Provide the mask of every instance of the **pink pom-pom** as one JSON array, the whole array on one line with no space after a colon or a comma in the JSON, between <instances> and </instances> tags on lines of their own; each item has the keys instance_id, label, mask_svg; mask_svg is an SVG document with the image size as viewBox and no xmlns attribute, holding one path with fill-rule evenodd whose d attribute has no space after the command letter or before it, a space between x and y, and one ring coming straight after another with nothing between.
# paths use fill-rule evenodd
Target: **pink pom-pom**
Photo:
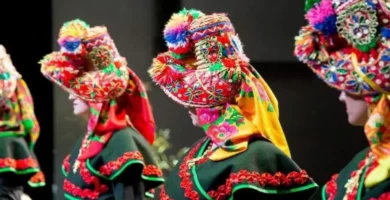
<instances>
[{"instance_id":1,"label":"pink pom-pom","mask_svg":"<svg viewBox=\"0 0 390 200\"><path fill-rule=\"evenodd\" d=\"M325 19L330 16L335 14L335 11L332 4L332 0L323 0L313 8L309 10L305 16L311 26L315 26L316 24L324 22Z\"/></svg>"}]
</instances>

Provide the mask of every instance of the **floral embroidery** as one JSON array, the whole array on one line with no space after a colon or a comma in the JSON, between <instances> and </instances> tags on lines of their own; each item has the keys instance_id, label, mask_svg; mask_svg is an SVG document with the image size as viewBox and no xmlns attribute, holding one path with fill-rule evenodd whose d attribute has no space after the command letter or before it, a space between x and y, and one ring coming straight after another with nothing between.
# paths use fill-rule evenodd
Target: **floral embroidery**
<instances>
[{"instance_id":1,"label":"floral embroidery","mask_svg":"<svg viewBox=\"0 0 390 200\"><path fill-rule=\"evenodd\" d=\"M219 118L220 114L220 109L213 107L211 108L200 108L196 109L196 113L199 118L199 122L201 125L213 123L214 122Z\"/></svg>"},{"instance_id":2,"label":"floral embroidery","mask_svg":"<svg viewBox=\"0 0 390 200\"><path fill-rule=\"evenodd\" d=\"M163 174L162 170L157 167L158 166L152 165L148 165L144 167L143 171L143 175L149 176L153 176L162 177L163 175Z\"/></svg>"},{"instance_id":3,"label":"floral embroidery","mask_svg":"<svg viewBox=\"0 0 390 200\"><path fill-rule=\"evenodd\" d=\"M338 33L351 43L357 48L363 51L368 48L375 47L376 41L375 39L376 35L376 29L379 24L378 22L377 15L375 9L364 1L349 6L344 10L338 14L336 26L337 25Z\"/></svg>"},{"instance_id":4,"label":"floral embroidery","mask_svg":"<svg viewBox=\"0 0 390 200\"><path fill-rule=\"evenodd\" d=\"M325 80L331 83L337 83L340 75L345 75L349 72L346 69L346 63L347 65L350 64L343 60L336 61L334 60L330 60L330 63L326 65L322 65L322 70L324 70Z\"/></svg>"},{"instance_id":5,"label":"floral embroidery","mask_svg":"<svg viewBox=\"0 0 390 200\"><path fill-rule=\"evenodd\" d=\"M63 167L66 173L69 173L70 165L69 158L70 160L70 155L67 155L64 160L63 163Z\"/></svg>"},{"instance_id":6,"label":"floral embroidery","mask_svg":"<svg viewBox=\"0 0 390 200\"><path fill-rule=\"evenodd\" d=\"M368 200L389 200L390 198L390 192L387 192L382 194L377 198L371 198Z\"/></svg>"},{"instance_id":7,"label":"floral embroidery","mask_svg":"<svg viewBox=\"0 0 390 200\"><path fill-rule=\"evenodd\" d=\"M351 177L347 182L345 185L346 189L346 193L344 196L343 200L356 200L358 194L359 180L362 178L366 178L375 167L377 167L378 163L377 161L371 152L369 152L366 157L358 164L358 168L351 173ZM334 174L331 179L326 185L326 193L328 196L327 200L334 200L335 197L337 193L337 190L338 186L336 182L337 178L338 178L338 174ZM366 172L366 176L365 177L361 177L362 170L366 167L368 167ZM377 200L377 199L369 199L372 200ZM379 199L378 200L382 200L383 199Z\"/></svg>"},{"instance_id":8,"label":"floral embroidery","mask_svg":"<svg viewBox=\"0 0 390 200\"><path fill-rule=\"evenodd\" d=\"M304 184L308 181L309 177L306 171L302 170L299 172L291 172L286 175L280 172L278 172L273 175L266 173L250 172L246 170L241 170L237 173L232 173L226 181L224 185L219 186L217 190L209 191L208 195L214 199L223 199L227 196L231 195L232 189L234 184L238 184L243 182L254 183L258 183L261 187L270 186L276 187L283 186L287 187L295 184L299 184L300 185Z\"/></svg>"},{"instance_id":9,"label":"floral embroidery","mask_svg":"<svg viewBox=\"0 0 390 200\"><path fill-rule=\"evenodd\" d=\"M86 166L86 162L81 162L79 168L82 179L86 184L93 185L93 189L83 189L73 184L67 180L64 180L64 190L70 194L78 197L92 199L97 199L100 195L100 194L108 192L109 188L108 186L102 183L98 177L91 174L89 170ZM127 152L122 155L124 156L119 157L117 160L109 162L101 167L98 172L105 176L109 176L115 171L119 170L124 164L130 160L143 160L142 153L138 152ZM143 175L149 176L153 176L162 177L163 175L162 171L157 167L153 165L147 165L143 170ZM66 172L69 172L70 165L69 160L69 155L64 159L64 163L63 165Z\"/></svg>"},{"instance_id":10,"label":"floral embroidery","mask_svg":"<svg viewBox=\"0 0 390 200\"><path fill-rule=\"evenodd\" d=\"M160 192L160 200L174 200L170 198L167 194L165 190L165 188L166 187L162 186Z\"/></svg>"},{"instance_id":11,"label":"floral embroidery","mask_svg":"<svg viewBox=\"0 0 390 200\"><path fill-rule=\"evenodd\" d=\"M241 170L236 173L231 173L224 184L219 186L216 191L214 190L207 192L210 197L214 199L225 199L227 195L231 195L233 185L238 184L244 182L253 183L257 183L263 187L268 186L290 186L293 184L297 184L301 185L306 183L309 179L308 175L303 169L299 172L291 172L286 175L282 173L278 172L274 175L267 173L250 172L246 170ZM194 185L192 181L192 177L189 171L192 165L188 165L188 162L194 158L200 147L202 143L198 143L194 148L190 150L187 156L185 157L180 165L179 176L181 179L180 187L184 190L184 194L186 198L193 200L199 200L200 196L197 191L193 190ZM162 188L160 194L160 200L172 200L168 195L165 190L165 188ZM195 164L198 165L203 163L207 161L209 154L200 159L195 161Z\"/></svg>"},{"instance_id":12,"label":"floral embroidery","mask_svg":"<svg viewBox=\"0 0 390 200\"><path fill-rule=\"evenodd\" d=\"M80 197L84 199L86 198L91 199L96 199L101 195L99 194L104 193L108 191L109 189L107 185L100 183L100 180L95 176L91 175L91 174L86 166L86 162L81 162L79 170L80 170L80 174L84 182L88 184L93 184L94 188L93 190L91 189L83 189L73 184L65 178L63 187L66 192L73 195L73 196Z\"/></svg>"},{"instance_id":13,"label":"floral embroidery","mask_svg":"<svg viewBox=\"0 0 390 200\"><path fill-rule=\"evenodd\" d=\"M34 184L38 183L42 183L45 182L45 177L44 175L41 171L37 173L32 177L30 178L29 182L34 183L32 184L36 183Z\"/></svg>"},{"instance_id":14,"label":"floral embroidery","mask_svg":"<svg viewBox=\"0 0 390 200\"><path fill-rule=\"evenodd\" d=\"M249 83L243 82L245 83L241 83L243 84L242 89L240 92L240 97L245 97L246 95L250 98L253 98L254 96L252 88L247 84Z\"/></svg>"},{"instance_id":15,"label":"floral embroidery","mask_svg":"<svg viewBox=\"0 0 390 200\"><path fill-rule=\"evenodd\" d=\"M252 77L252 81L255 85L257 89L257 90L259 93L260 99L263 101L269 102L270 100L268 95L264 88L264 87L259 81L256 77Z\"/></svg>"},{"instance_id":16,"label":"floral embroidery","mask_svg":"<svg viewBox=\"0 0 390 200\"><path fill-rule=\"evenodd\" d=\"M100 194L99 192L94 191L90 189L82 189L79 187L73 184L69 181L65 179L64 181L64 185L63 187L66 192L73 195L74 196L80 197L84 199L89 199L93 200L98 198Z\"/></svg>"},{"instance_id":17,"label":"floral embroidery","mask_svg":"<svg viewBox=\"0 0 390 200\"><path fill-rule=\"evenodd\" d=\"M327 188L325 188L327 195L328 193L328 199L326 200L334 200L335 197L337 192L337 185L336 181L339 175L340 174L336 174L332 176L330 181L328 182L327 183L325 187Z\"/></svg>"},{"instance_id":18,"label":"floral embroidery","mask_svg":"<svg viewBox=\"0 0 390 200\"><path fill-rule=\"evenodd\" d=\"M356 72L352 72L352 76L351 76L348 78L347 79L346 84L351 87L353 88L351 89L359 93L363 90L369 91L371 88ZM364 75L369 79L373 80L375 78L375 74L370 72L369 74L368 71L367 67L361 67L361 70Z\"/></svg>"},{"instance_id":19,"label":"floral embroidery","mask_svg":"<svg viewBox=\"0 0 390 200\"><path fill-rule=\"evenodd\" d=\"M220 115L218 119L214 120L217 116L216 117L219 109L219 113L225 108L223 107L214 107L213 110L208 111L213 113L213 118L214 122L206 124L202 124L203 128L208 136L216 145L221 146L225 144L227 140L228 140L238 132L238 126L240 126L244 121L244 117L235 109L231 107L227 106L228 107L226 110L224 115ZM202 108L202 113L205 113L206 108Z\"/></svg>"},{"instance_id":20,"label":"floral embroidery","mask_svg":"<svg viewBox=\"0 0 390 200\"><path fill-rule=\"evenodd\" d=\"M11 168L17 170L25 170L31 168L38 168L38 164L37 160L31 158L21 159L6 158L2 158L1 160L0 158L0 168Z\"/></svg>"},{"instance_id":21,"label":"floral embroidery","mask_svg":"<svg viewBox=\"0 0 390 200\"><path fill-rule=\"evenodd\" d=\"M98 69L103 69L108 66L113 62L113 57L110 51L110 47L103 45L99 47L93 47L91 51L87 55L91 62L93 66L97 68Z\"/></svg>"},{"instance_id":22,"label":"floral embroidery","mask_svg":"<svg viewBox=\"0 0 390 200\"><path fill-rule=\"evenodd\" d=\"M137 151L138 152L129 152L123 153L125 154L117 159L118 160L108 162L108 163L100 167L99 172L100 174L105 176L109 176L115 171L119 170L124 164L130 160L139 160L143 161L143 157L141 153Z\"/></svg>"},{"instance_id":23,"label":"floral embroidery","mask_svg":"<svg viewBox=\"0 0 390 200\"><path fill-rule=\"evenodd\" d=\"M209 127L206 133L217 145L221 145L230 137L236 133L237 133L237 128L233 125L231 125L227 122L223 122L222 124L218 125L216 125L214 124Z\"/></svg>"}]
</instances>

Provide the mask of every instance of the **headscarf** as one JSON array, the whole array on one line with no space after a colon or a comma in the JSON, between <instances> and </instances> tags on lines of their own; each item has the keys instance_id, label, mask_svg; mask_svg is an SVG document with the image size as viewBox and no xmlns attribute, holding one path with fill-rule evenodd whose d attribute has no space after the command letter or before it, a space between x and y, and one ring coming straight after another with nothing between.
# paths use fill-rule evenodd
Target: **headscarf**
<instances>
[{"instance_id":1,"label":"headscarf","mask_svg":"<svg viewBox=\"0 0 390 200\"><path fill-rule=\"evenodd\" d=\"M40 127L35 115L33 100L27 85L12 63L11 59L4 46L0 45L0 137L24 137L28 143L30 151L33 151L40 134ZM30 178L31 183L39 182L43 183L45 179L44 174L40 171Z\"/></svg>"},{"instance_id":2,"label":"headscarf","mask_svg":"<svg viewBox=\"0 0 390 200\"><path fill-rule=\"evenodd\" d=\"M364 129L372 151L379 164L373 171L369 173L365 181L366 187L372 187L390 177L390 130L390 115L389 111L390 101L390 39L390 8L384 0L375 1L367 0L323 0L311 1L307 0L305 8L309 25L302 27L296 40L294 53L300 61L306 64L322 79L330 86L339 90L355 95L362 96L370 106L370 115Z\"/></svg>"},{"instance_id":3,"label":"headscarf","mask_svg":"<svg viewBox=\"0 0 390 200\"><path fill-rule=\"evenodd\" d=\"M149 143L153 144L155 133L155 124L150 105L145 89L141 80L127 65L126 59L120 56L118 51L105 26L91 27L83 21L77 19L65 23L60 30L58 41L61 47L61 52L53 52L44 57L41 63L41 71L45 77L55 83L68 92L87 102L90 108L91 114L88 123L88 130L83 142L88 143L87 147L81 150L78 159L79 161L83 161L96 155L101 151L110 139L113 133L128 126L133 127L140 132Z\"/></svg>"},{"instance_id":4,"label":"headscarf","mask_svg":"<svg viewBox=\"0 0 390 200\"><path fill-rule=\"evenodd\" d=\"M219 147L209 158L216 161L229 158L245 151L248 147L249 140L253 137L259 137L267 139L289 156L290 152L279 119L278 103L270 88L253 67L249 65L249 60L243 52L241 43L228 17L224 14L219 13L208 15L196 10L184 10L172 16L164 31L164 35L169 51L158 55L154 60L149 72L152 78L170 98L182 105L188 107L194 107L199 118L203 129L208 137Z\"/></svg>"},{"instance_id":5,"label":"headscarf","mask_svg":"<svg viewBox=\"0 0 390 200\"><path fill-rule=\"evenodd\" d=\"M14 67L11 60L4 47L0 44L0 104L1 108L0 117L0 137L19 136L26 136L27 141L29 141L29 146L32 151L35 144L38 138L39 138L40 128L34 112L33 100L29 90L26 84Z\"/></svg>"}]
</instances>

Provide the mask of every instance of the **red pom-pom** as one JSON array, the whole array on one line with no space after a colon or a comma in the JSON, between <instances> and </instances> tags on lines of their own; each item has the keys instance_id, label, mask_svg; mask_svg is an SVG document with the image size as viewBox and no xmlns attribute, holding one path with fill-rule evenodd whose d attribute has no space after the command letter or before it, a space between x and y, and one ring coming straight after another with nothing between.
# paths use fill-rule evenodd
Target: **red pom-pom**
<instances>
[{"instance_id":1,"label":"red pom-pom","mask_svg":"<svg viewBox=\"0 0 390 200\"><path fill-rule=\"evenodd\" d=\"M175 59L168 54L170 53L163 53L165 54L160 54L158 57L153 60L152 68L149 71L150 74L154 81L158 84L166 85L171 83L182 78L186 70L185 70L183 61L182 61Z\"/></svg>"},{"instance_id":2,"label":"red pom-pom","mask_svg":"<svg viewBox=\"0 0 390 200\"><path fill-rule=\"evenodd\" d=\"M185 44L181 46L171 47L170 46L169 50L176 54L183 55L181 54L185 54L191 51L192 50L192 46L194 46L190 43L185 43Z\"/></svg>"}]
</instances>

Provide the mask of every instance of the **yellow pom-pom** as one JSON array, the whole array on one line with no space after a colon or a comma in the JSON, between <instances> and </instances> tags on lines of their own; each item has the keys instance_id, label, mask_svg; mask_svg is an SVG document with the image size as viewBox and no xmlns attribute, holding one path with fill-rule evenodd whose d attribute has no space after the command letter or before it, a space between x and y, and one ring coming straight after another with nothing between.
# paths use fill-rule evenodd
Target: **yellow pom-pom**
<instances>
[{"instance_id":1,"label":"yellow pom-pom","mask_svg":"<svg viewBox=\"0 0 390 200\"><path fill-rule=\"evenodd\" d=\"M90 27L87 23L81 20L77 19L71 21L64 23L64 24L61 28L59 34L59 40L63 40L67 38L78 38L80 39L84 37L88 32L88 30Z\"/></svg>"}]
</instances>

